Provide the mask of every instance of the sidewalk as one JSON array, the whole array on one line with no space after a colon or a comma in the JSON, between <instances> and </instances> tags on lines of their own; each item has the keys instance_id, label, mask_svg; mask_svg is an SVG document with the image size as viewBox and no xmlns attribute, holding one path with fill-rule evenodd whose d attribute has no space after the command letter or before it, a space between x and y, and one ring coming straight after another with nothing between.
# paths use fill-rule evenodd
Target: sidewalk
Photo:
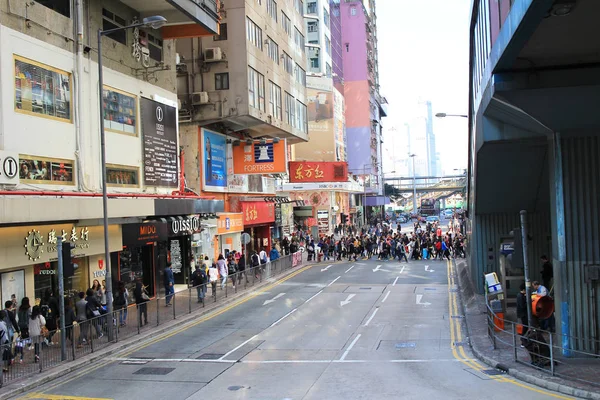
<instances>
[{"instance_id":1,"label":"sidewalk","mask_svg":"<svg viewBox=\"0 0 600 400\"><path fill-rule=\"evenodd\" d=\"M512 344L513 338L510 334L498 334L495 349L492 340L488 334L488 328L487 309L483 295L474 294L466 272L467 265L465 260L455 260L461 298L467 329L469 343L474 354L478 359L494 368L504 370L510 375L520 380L549 390L576 397L588 399L600 399L600 387L577 380L580 379L597 383L600 372L600 359L571 358L557 359L561 363L555 368L562 376L552 376L548 367L543 371L530 366L530 358L528 352L517 343L517 359L522 362L515 362L514 348ZM576 377L577 379L569 379L565 377Z\"/></svg>"},{"instance_id":2,"label":"sidewalk","mask_svg":"<svg viewBox=\"0 0 600 400\"><path fill-rule=\"evenodd\" d=\"M129 308L125 326L120 326L113 331L119 336L109 343L108 335L98 336L92 327L91 331L95 333L88 336L89 340L81 347L67 340L67 361L60 362L60 346L44 347L40 352L41 363L32 363L33 351L25 350L25 363L12 366L21 373L5 378L4 383L0 390L0 398L10 398L27 391L34 390L44 384L69 375L69 379L85 373L88 366L106 361L110 356L150 339L155 339L160 335L178 329L226 306L234 306L234 303L245 301L248 296L254 297L254 293L311 266L311 264L292 267L290 262L290 267L276 268L264 272L264 276L261 280L248 273L249 284L246 285L243 278L240 286L236 279L236 290L232 286L232 282L228 281L224 289L217 285L216 298L212 297L210 284L204 303L197 302L197 292L195 288L187 289L176 293L174 305L166 307L164 298L154 299L147 303L148 313L148 323L139 328L139 334L137 320L138 314L135 306ZM76 328L74 333L76 340L79 336L79 328ZM119 320L118 312L115 312L117 321ZM56 335L54 340L59 340Z\"/></svg>"}]
</instances>

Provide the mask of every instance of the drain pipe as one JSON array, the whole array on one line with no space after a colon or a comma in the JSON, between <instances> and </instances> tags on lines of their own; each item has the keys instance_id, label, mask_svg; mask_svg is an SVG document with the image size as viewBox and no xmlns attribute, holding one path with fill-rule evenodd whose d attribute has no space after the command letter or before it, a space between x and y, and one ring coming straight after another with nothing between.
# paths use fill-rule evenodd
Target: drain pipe
<instances>
[{"instance_id":1,"label":"drain pipe","mask_svg":"<svg viewBox=\"0 0 600 400\"><path fill-rule=\"evenodd\" d=\"M92 190L86 184L83 171L85 170L84 163L85 156L82 155L83 141L84 137L82 125L82 86L83 64L83 41L84 37L83 10L83 0L75 0L76 44L76 68L74 74L76 93L74 105L75 114L76 138L76 147L75 154L77 165L77 183L79 191L91 192Z\"/></svg>"}]
</instances>

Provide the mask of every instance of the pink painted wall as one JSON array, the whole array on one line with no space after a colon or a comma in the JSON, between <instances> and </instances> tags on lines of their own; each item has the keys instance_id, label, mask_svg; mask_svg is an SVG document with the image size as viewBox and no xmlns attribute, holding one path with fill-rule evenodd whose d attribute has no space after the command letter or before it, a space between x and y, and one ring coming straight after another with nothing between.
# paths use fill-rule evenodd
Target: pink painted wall
<instances>
[{"instance_id":1,"label":"pink painted wall","mask_svg":"<svg viewBox=\"0 0 600 400\"><path fill-rule=\"evenodd\" d=\"M340 10L342 25L342 48L344 75L344 82L367 80L367 57L366 34L366 18L363 7L360 1L350 3L342 1ZM355 15L352 15L352 9L355 9Z\"/></svg>"},{"instance_id":2,"label":"pink painted wall","mask_svg":"<svg viewBox=\"0 0 600 400\"><path fill-rule=\"evenodd\" d=\"M346 127L349 128L371 126L370 107L370 97L368 81L363 80L361 81L346 81L345 84L344 93L346 105Z\"/></svg>"}]
</instances>

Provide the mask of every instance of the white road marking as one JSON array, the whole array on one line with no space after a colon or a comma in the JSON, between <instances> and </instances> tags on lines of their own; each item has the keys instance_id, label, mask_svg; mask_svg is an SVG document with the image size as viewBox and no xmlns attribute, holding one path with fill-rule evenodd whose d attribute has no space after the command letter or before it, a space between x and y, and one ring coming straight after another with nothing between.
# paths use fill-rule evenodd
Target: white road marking
<instances>
[{"instance_id":1,"label":"white road marking","mask_svg":"<svg viewBox=\"0 0 600 400\"><path fill-rule=\"evenodd\" d=\"M365 324L365 326L368 326L369 324L372 320L378 311L379 308L378 307L374 310L373 314L370 317Z\"/></svg>"},{"instance_id":2,"label":"white road marking","mask_svg":"<svg viewBox=\"0 0 600 400\"><path fill-rule=\"evenodd\" d=\"M344 361L349 352L353 347L359 339L361 336L361 334L358 334L347 349L343 354L339 361Z\"/></svg>"},{"instance_id":3,"label":"white road marking","mask_svg":"<svg viewBox=\"0 0 600 400\"><path fill-rule=\"evenodd\" d=\"M242 343L238 346L233 349L218 359L218 360L222 361L223 360L228 356L242 347L248 343L253 340L258 336L256 335L254 335L254 336L247 340Z\"/></svg>"},{"instance_id":4,"label":"white road marking","mask_svg":"<svg viewBox=\"0 0 600 400\"><path fill-rule=\"evenodd\" d=\"M322 269L321 268L321 272L326 271L332 267L334 265L328 265L328 266Z\"/></svg>"},{"instance_id":5,"label":"white road marking","mask_svg":"<svg viewBox=\"0 0 600 400\"><path fill-rule=\"evenodd\" d=\"M392 285L393 286L395 286L399 278L400 277L396 277Z\"/></svg>"},{"instance_id":6,"label":"white road marking","mask_svg":"<svg viewBox=\"0 0 600 400\"><path fill-rule=\"evenodd\" d=\"M184 359L180 358L166 359L141 359L119 358L109 358L110 361L115 362L120 362L133 365L138 364L145 364L153 362L176 362L199 363L224 363L271 364L289 364L304 363L308 364L329 363L372 363L376 364L387 363L430 363L449 362L476 361L473 359L415 359L404 359L382 360L294 360L238 360L240 361L232 360L198 359Z\"/></svg>"},{"instance_id":7,"label":"white road marking","mask_svg":"<svg viewBox=\"0 0 600 400\"><path fill-rule=\"evenodd\" d=\"M320 291L311 297L307 300L306 300L304 304L308 303L309 302L317 296L323 292L323 290Z\"/></svg>"},{"instance_id":8,"label":"white road marking","mask_svg":"<svg viewBox=\"0 0 600 400\"><path fill-rule=\"evenodd\" d=\"M373 272L377 272L382 266L383 265L377 265L375 269L373 269Z\"/></svg>"},{"instance_id":9,"label":"white road marking","mask_svg":"<svg viewBox=\"0 0 600 400\"><path fill-rule=\"evenodd\" d=\"M423 295L421 294L416 294L416 304L421 305L431 305L431 303L427 302L421 302Z\"/></svg>"},{"instance_id":10,"label":"white road marking","mask_svg":"<svg viewBox=\"0 0 600 400\"><path fill-rule=\"evenodd\" d=\"M263 304L263 306L274 302L279 298L285 295L287 293L280 293L268 301L267 299Z\"/></svg>"},{"instance_id":11,"label":"white road marking","mask_svg":"<svg viewBox=\"0 0 600 400\"><path fill-rule=\"evenodd\" d=\"M403 266L402 267L400 271L400 273L403 273L405 269L406 266L405 265Z\"/></svg>"},{"instance_id":12,"label":"white road marking","mask_svg":"<svg viewBox=\"0 0 600 400\"><path fill-rule=\"evenodd\" d=\"M350 299L351 300L357 294L349 294L346 300L340 302L340 306L342 307L347 304L351 303Z\"/></svg>"},{"instance_id":13,"label":"white road marking","mask_svg":"<svg viewBox=\"0 0 600 400\"><path fill-rule=\"evenodd\" d=\"M435 272L435 270L429 270L429 265L426 265L425 267L425 271L428 272Z\"/></svg>"},{"instance_id":14,"label":"white road marking","mask_svg":"<svg viewBox=\"0 0 600 400\"><path fill-rule=\"evenodd\" d=\"M384 303L388 297L390 295L391 291L388 291L384 297L382 301L382 303Z\"/></svg>"},{"instance_id":15,"label":"white road marking","mask_svg":"<svg viewBox=\"0 0 600 400\"><path fill-rule=\"evenodd\" d=\"M291 311L275 322L269 327L273 327L296 311L297 311L297 308Z\"/></svg>"},{"instance_id":16,"label":"white road marking","mask_svg":"<svg viewBox=\"0 0 600 400\"><path fill-rule=\"evenodd\" d=\"M347 273L352 269L354 268L354 265L352 265L349 269L344 272Z\"/></svg>"},{"instance_id":17,"label":"white road marking","mask_svg":"<svg viewBox=\"0 0 600 400\"><path fill-rule=\"evenodd\" d=\"M332 282L327 285L328 287L330 286L334 283L339 279L341 278L341 276L337 276L339 277L335 278Z\"/></svg>"}]
</instances>

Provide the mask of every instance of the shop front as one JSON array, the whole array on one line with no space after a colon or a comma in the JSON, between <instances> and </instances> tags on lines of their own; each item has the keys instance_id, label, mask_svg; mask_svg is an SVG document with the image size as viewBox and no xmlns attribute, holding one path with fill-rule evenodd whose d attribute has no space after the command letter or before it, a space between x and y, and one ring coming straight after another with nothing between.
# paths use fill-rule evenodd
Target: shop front
<instances>
[{"instance_id":1,"label":"shop front","mask_svg":"<svg viewBox=\"0 0 600 400\"><path fill-rule=\"evenodd\" d=\"M243 252L241 241L241 234L244 230L244 214L240 213L218 213L217 226L217 233L219 246L218 253L227 257L231 251L236 250L236 251Z\"/></svg>"},{"instance_id":2,"label":"shop front","mask_svg":"<svg viewBox=\"0 0 600 400\"><path fill-rule=\"evenodd\" d=\"M72 251L72 259L74 266L74 274L64 278L65 296L73 299L77 298L79 292L87 290L94 280L91 266L98 264L99 260L104 260L104 234L102 226L90 226L75 224L63 224L41 225L0 228L0 239L2 246L0 253L0 295L3 306L6 300L15 300L19 303L24 296L29 297L32 303L38 304L47 289L51 290L54 294L58 294L58 261L57 245L59 236L63 237L63 242L71 242L76 246ZM122 246L121 235L121 227L117 225L109 225L109 248L112 253L120 250Z\"/></svg>"},{"instance_id":3,"label":"shop front","mask_svg":"<svg viewBox=\"0 0 600 400\"><path fill-rule=\"evenodd\" d=\"M248 246L248 252L251 253L254 249L259 253L264 247L268 253L272 244L271 229L275 222L275 208L274 203L257 201L247 202L241 201L242 206L244 231L252 236L252 240Z\"/></svg>"},{"instance_id":4,"label":"shop front","mask_svg":"<svg viewBox=\"0 0 600 400\"><path fill-rule=\"evenodd\" d=\"M192 235L201 231L201 219L199 215L191 215L182 217L169 217L166 222L168 226L167 257L167 261L171 263L172 270L174 275L175 285L187 285L193 272Z\"/></svg>"},{"instance_id":5,"label":"shop front","mask_svg":"<svg viewBox=\"0 0 600 400\"><path fill-rule=\"evenodd\" d=\"M217 234L217 218L211 218L202 222L200 232L193 233L191 242L192 250L192 254L195 264L200 265L204 262L205 257L208 257L211 263L215 253L215 248L214 239Z\"/></svg>"}]
</instances>

